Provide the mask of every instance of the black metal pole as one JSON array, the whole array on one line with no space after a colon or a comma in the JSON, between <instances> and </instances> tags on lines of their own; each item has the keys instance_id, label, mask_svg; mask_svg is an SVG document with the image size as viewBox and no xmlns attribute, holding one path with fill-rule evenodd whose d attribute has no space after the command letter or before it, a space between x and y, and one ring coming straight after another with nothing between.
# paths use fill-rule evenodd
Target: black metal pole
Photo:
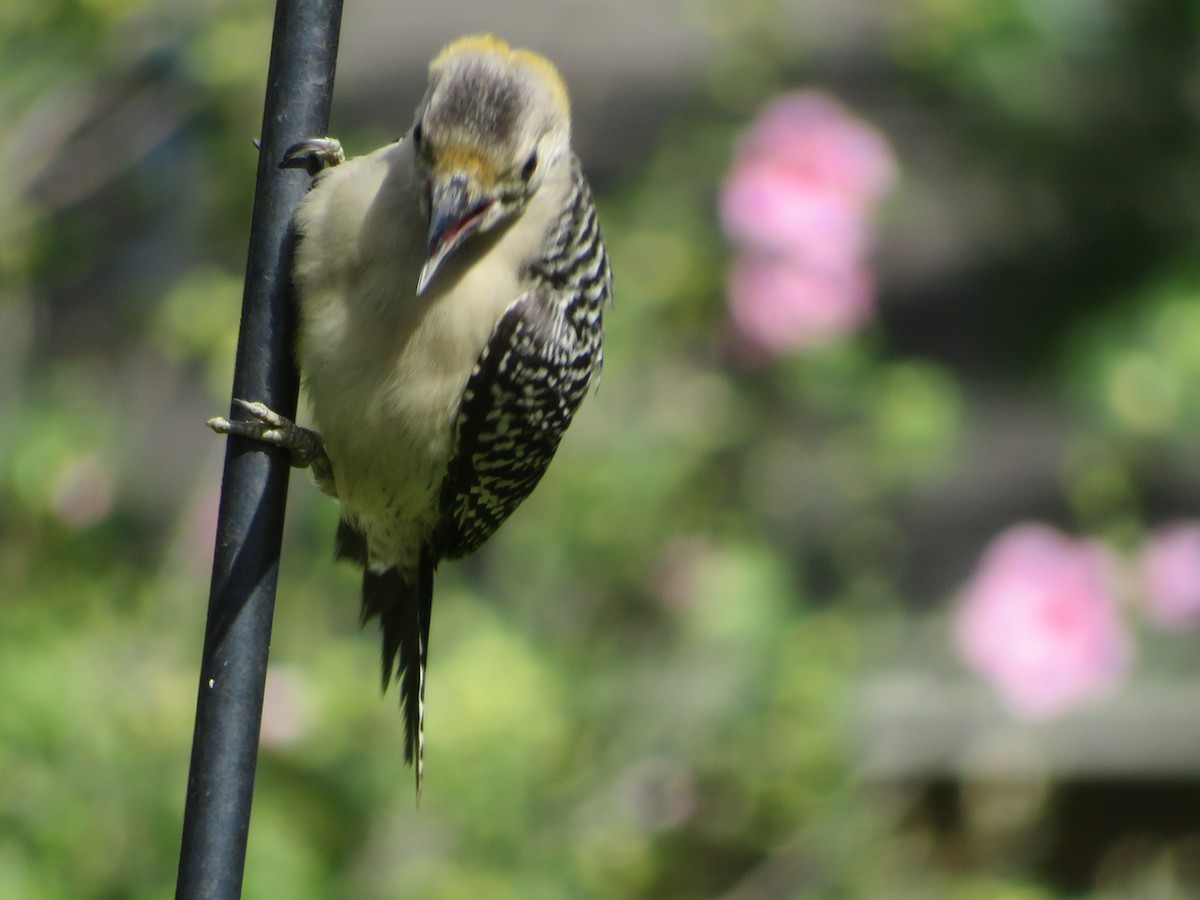
<instances>
[{"instance_id":1,"label":"black metal pole","mask_svg":"<svg viewBox=\"0 0 1200 900\"><path fill-rule=\"evenodd\" d=\"M180 900L228 900L241 894L289 467L286 453L259 442L231 436L227 445L176 891ZM303 171L278 169L285 150L294 143L327 133L341 15L342 0L277 0L233 390L233 397L260 401L283 414L294 418L298 386L291 354L294 328L287 250L290 215L306 190L310 179Z\"/></svg>"}]
</instances>

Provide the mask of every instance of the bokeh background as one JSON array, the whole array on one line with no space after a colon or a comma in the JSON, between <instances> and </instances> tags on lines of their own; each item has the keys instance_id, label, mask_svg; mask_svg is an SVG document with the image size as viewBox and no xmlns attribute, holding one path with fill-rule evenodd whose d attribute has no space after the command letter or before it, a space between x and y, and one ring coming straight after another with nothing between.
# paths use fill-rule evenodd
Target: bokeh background
<instances>
[{"instance_id":1,"label":"bokeh background","mask_svg":"<svg viewBox=\"0 0 1200 900\"><path fill-rule=\"evenodd\" d=\"M1192 0L627 0L491 3L348 0L332 127L353 154L406 130L432 53L458 34L486 29L555 58L573 91L578 149L596 188L617 282L602 389L587 402L543 485L478 556L440 571L428 683L427 789L416 811L394 696L379 698L376 635L358 631L356 575L330 558L337 511L300 472L292 481L246 876L247 898L311 898L1179 898L1200 896L1200 691L1196 683L1200 577L1200 5ZM177 856L223 444L202 423L227 408L272 13L266 0L6 0L0 7L0 797L0 898L152 898L171 894Z\"/></svg>"}]
</instances>

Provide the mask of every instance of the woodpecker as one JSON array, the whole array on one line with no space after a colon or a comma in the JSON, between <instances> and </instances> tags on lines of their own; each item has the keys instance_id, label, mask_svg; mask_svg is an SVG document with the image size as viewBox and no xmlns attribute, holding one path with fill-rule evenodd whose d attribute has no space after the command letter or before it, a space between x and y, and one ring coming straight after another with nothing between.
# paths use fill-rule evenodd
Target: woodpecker
<instances>
[{"instance_id":1,"label":"woodpecker","mask_svg":"<svg viewBox=\"0 0 1200 900\"><path fill-rule=\"evenodd\" d=\"M571 145L568 91L553 64L535 52L511 47L496 37L477 34L451 42L430 63L428 87L405 137L364 156L346 159L337 140L320 137L292 146L281 165L307 168L315 181L295 214L292 276L298 307L296 357L315 427L303 428L255 401L234 400L246 417L210 419L213 430L267 441L289 449L293 465L311 468L318 486L341 503L335 553L362 566L362 620L381 623L383 686L398 681L405 722L405 760L414 766L418 801L423 783L425 679L434 571L441 560L461 557L480 547L538 484L586 392L598 381L602 363L603 313L610 300L612 276L591 192Z\"/></svg>"}]
</instances>

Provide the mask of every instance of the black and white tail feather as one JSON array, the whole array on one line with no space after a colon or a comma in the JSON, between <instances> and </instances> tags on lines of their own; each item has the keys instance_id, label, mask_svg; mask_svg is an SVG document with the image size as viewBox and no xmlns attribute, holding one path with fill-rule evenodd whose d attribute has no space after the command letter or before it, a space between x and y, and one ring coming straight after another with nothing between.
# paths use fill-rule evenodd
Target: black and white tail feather
<instances>
[{"instance_id":1,"label":"black and white tail feather","mask_svg":"<svg viewBox=\"0 0 1200 900\"><path fill-rule=\"evenodd\" d=\"M421 554L417 570L407 577L395 567L375 569L368 565L365 538L343 519L339 524L335 545L335 558L349 560L363 567L361 621L364 626L373 618L378 618L383 638L381 659L382 689L386 692L394 678L398 682L405 725L405 762L415 767L417 800L419 804L423 783L424 728L424 694L433 588L433 578L436 562L428 547Z\"/></svg>"}]
</instances>

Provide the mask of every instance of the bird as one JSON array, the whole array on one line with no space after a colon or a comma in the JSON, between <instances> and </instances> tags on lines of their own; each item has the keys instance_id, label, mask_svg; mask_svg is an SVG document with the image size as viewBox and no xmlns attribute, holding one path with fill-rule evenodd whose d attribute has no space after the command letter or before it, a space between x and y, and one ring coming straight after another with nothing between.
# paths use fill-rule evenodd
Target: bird
<instances>
[{"instance_id":1,"label":"bird","mask_svg":"<svg viewBox=\"0 0 1200 900\"><path fill-rule=\"evenodd\" d=\"M418 804L424 779L425 686L434 572L442 560L461 558L479 548L538 485L585 395L598 383L603 363L603 319L612 296L612 274L591 190L571 143L570 105L564 80L548 58L486 34L464 36L446 45L429 64L427 90L404 137L363 156L348 157L334 137L312 138L290 147L280 165L312 173L314 182L294 213L291 276L297 308L295 356L313 425L301 426L257 401L237 398L231 415L207 422L218 433L254 438L287 448L294 466L310 468L318 486L341 503L334 555L362 566L362 624L378 619L382 634L383 690L396 680L404 719L404 760L414 768Z\"/></svg>"}]
</instances>

